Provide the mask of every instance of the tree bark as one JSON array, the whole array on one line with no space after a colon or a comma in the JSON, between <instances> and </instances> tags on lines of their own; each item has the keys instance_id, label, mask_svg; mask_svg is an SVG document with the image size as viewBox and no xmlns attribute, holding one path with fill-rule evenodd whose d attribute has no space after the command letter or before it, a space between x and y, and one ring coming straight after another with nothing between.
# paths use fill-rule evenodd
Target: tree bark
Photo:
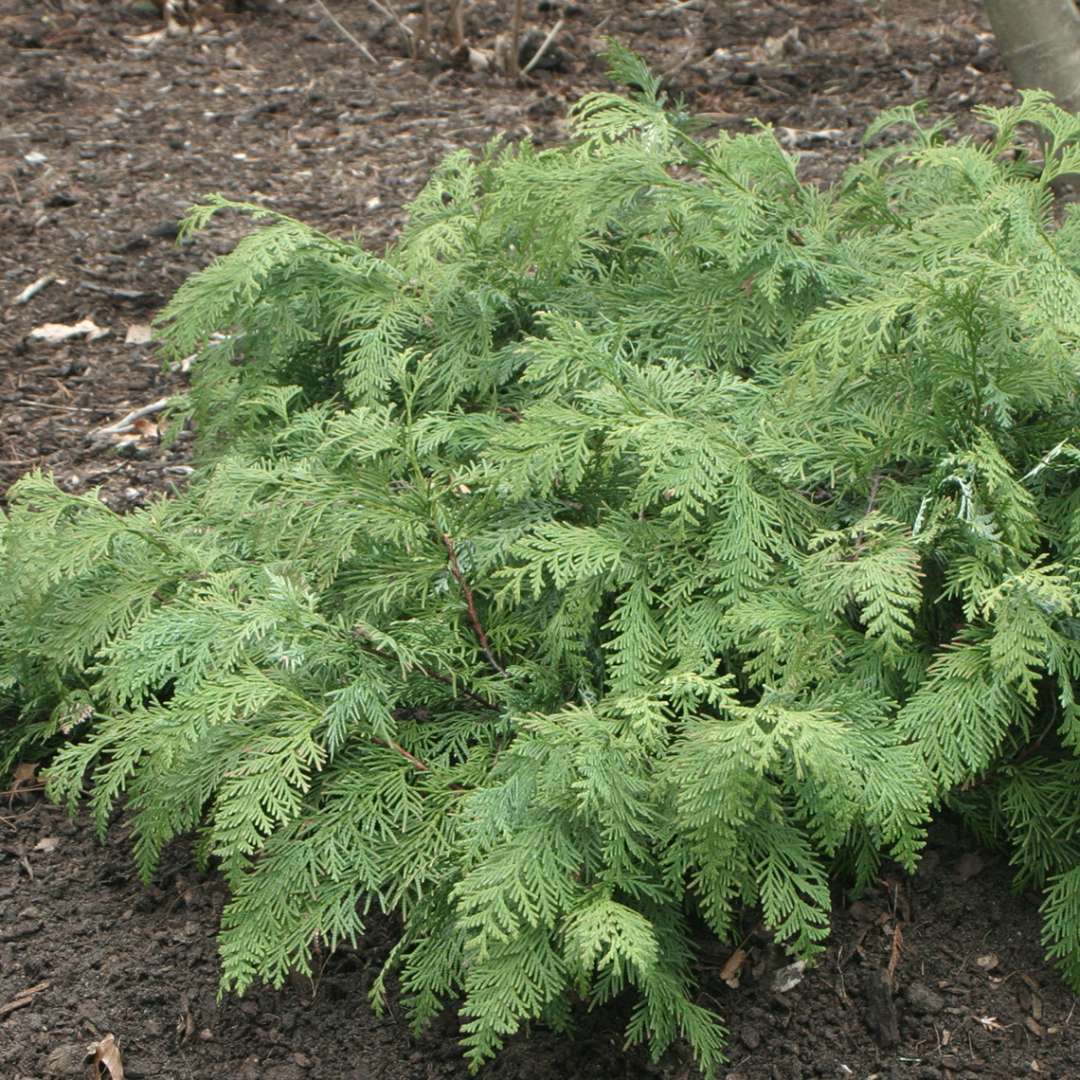
<instances>
[{"instance_id":1,"label":"tree bark","mask_svg":"<svg viewBox=\"0 0 1080 1080\"><path fill-rule=\"evenodd\" d=\"M1004 61L1017 88L1039 88L1051 92L1060 106L1072 112L1080 111L1080 13L1074 0L985 0L985 9Z\"/></svg>"}]
</instances>

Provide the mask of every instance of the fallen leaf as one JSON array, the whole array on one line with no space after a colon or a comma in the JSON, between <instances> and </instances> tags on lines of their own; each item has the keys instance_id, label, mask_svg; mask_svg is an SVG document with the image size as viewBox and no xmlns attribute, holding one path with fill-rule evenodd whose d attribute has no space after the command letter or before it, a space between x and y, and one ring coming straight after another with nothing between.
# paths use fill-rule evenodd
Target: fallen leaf
<instances>
[{"instance_id":1,"label":"fallen leaf","mask_svg":"<svg viewBox=\"0 0 1080 1080\"><path fill-rule=\"evenodd\" d=\"M720 978L732 989L739 987L739 978L741 970L747 958L747 954L742 948L736 948L729 957L720 971Z\"/></svg>"},{"instance_id":2,"label":"fallen leaf","mask_svg":"<svg viewBox=\"0 0 1080 1080\"><path fill-rule=\"evenodd\" d=\"M991 1032L1004 1030L1004 1026L998 1021L996 1017L989 1016L977 1017L973 1018L986 1030Z\"/></svg>"},{"instance_id":3,"label":"fallen leaf","mask_svg":"<svg viewBox=\"0 0 1080 1080\"><path fill-rule=\"evenodd\" d=\"M163 28L162 30L152 31L137 35L124 35L124 40L129 43L140 45L153 45L162 42L167 37L166 32Z\"/></svg>"},{"instance_id":4,"label":"fallen leaf","mask_svg":"<svg viewBox=\"0 0 1080 1080\"><path fill-rule=\"evenodd\" d=\"M780 127L775 130L782 146L789 147L806 148L824 143L837 143L848 136L848 132L842 129L799 129L788 127Z\"/></svg>"},{"instance_id":5,"label":"fallen leaf","mask_svg":"<svg viewBox=\"0 0 1080 1080\"><path fill-rule=\"evenodd\" d=\"M764 43L763 49L766 59L776 60L783 56L797 55L805 51L806 46L800 41L799 26L793 26L783 34L775 37L767 37Z\"/></svg>"},{"instance_id":6,"label":"fallen leaf","mask_svg":"<svg viewBox=\"0 0 1080 1080\"><path fill-rule=\"evenodd\" d=\"M476 73L489 71L495 63L495 54L493 50L479 49L468 46L467 53L467 60L468 66L472 72Z\"/></svg>"},{"instance_id":7,"label":"fallen leaf","mask_svg":"<svg viewBox=\"0 0 1080 1080\"><path fill-rule=\"evenodd\" d=\"M10 804L16 794L24 787L31 788L35 787L36 775L38 764L31 762L25 762L17 765L12 774L12 783L8 792Z\"/></svg>"},{"instance_id":8,"label":"fallen leaf","mask_svg":"<svg viewBox=\"0 0 1080 1080\"><path fill-rule=\"evenodd\" d=\"M42 340L52 344L59 343L78 337L84 337L89 341L93 341L105 336L110 333L110 329L99 327L90 317L73 324L47 323L35 328L30 331L30 337L38 340Z\"/></svg>"},{"instance_id":9,"label":"fallen leaf","mask_svg":"<svg viewBox=\"0 0 1080 1080\"><path fill-rule=\"evenodd\" d=\"M992 952L976 958L975 962L977 966L987 972L995 970L1000 965L1000 960L997 954Z\"/></svg>"},{"instance_id":10,"label":"fallen leaf","mask_svg":"<svg viewBox=\"0 0 1080 1080\"><path fill-rule=\"evenodd\" d=\"M124 1071L119 1048L113 1034L109 1033L93 1048L95 1077L101 1078L100 1066L104 1066L107 1070L111 1080L124 1080Z\"/></svg>"},{"instance_id":11,"label":"fallen leaf","mask_svg":"<svg viewBox=\"0 0 1080 1080\"><path fill-rule=\"evenodd\" d=\"M182 1042L188 1040L196 1033L196 1026L190 1006L188 995L184 992L181 996L181 1011L176 1024L176 1030Z\"/></svg>"},{"instance_id":12,"label":"fallen leaf","mask_svg":"<svg viewBox=\"0 0 1080 1080\"><path fill-rule=\"evenodd\" d=\"M148 418L141 418L134 421L132 426L138 433L141 438L152 440L158 439L160 434L158 425Z\"/></svg>"},{"instance_id":13,"label":"fallen leaf","mask_svg":"<svg viewBox=\"0 0 1080 1080\"><path fill-rule=\"evenodd\" d=\"M774 992L781 994L788 992L802 982L806 965L805 961L799 960L780 969L775 973L772 982L772 988Z\"/></svg>"},{"instance_id":14,"label":"fallen leaf","mask_svg":"<svg viewBox=\"0 0 1080 1080\"><path fill-rule=\"evenodd\" d=\"M125 337L125 344L132 345L144 345L150 343L153 338L153 330L150 324L142 323L128 325Z\"/></svg>"},{"instance_id":15,"label":"fallen leaf","mask_svg":"<svg viewBox=\"0 0 1080 1080\"><path fill-rule=\"evenodd\" d=\"M57 837L46 836L39 839L32 849L34 851L39 851L48 854L56 850L60 842Z\"/></svg>"},{"instance_id":16,"label":"fallen leaf","mask_svg":"<svg viewBox=\"0 0 1080 1080\"><path fill-rule=\"evenodd\" d=\"M1026 1029L1038 1038L1044 1038L1045 1032L1041 1025L1032 1017L1029 1016L1024 1018L1024 1025Z\"/></svg>"}]
</instances>

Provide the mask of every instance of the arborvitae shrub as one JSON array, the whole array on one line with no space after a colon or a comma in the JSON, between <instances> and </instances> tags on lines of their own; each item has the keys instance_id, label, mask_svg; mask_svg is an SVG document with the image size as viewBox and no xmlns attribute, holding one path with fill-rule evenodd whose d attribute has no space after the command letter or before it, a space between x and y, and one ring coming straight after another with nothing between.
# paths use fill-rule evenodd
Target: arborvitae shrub
<instances>
[{"instance_id":1,"label":"arborvitae shrub","mask_svg":"<svg viewBox=\"0 0 1080 1080\"><path fill-rule=\"evenodd\" d=\"M0 676L21 717L6 737L7 760L64 734L48 772L50 793L74 806L85 790L102 828L120 799L132 810L140 871L149 875L165 842L191 832L233 889L221 934L224 986L239 990L308 965L309 948L358 939L371 907L399 912L405 932L391 959L417 1024L460 999L468 1057L479 1066L529 1017L569 1026L575 1002L634 1001L627 1037L659 1053L682 1036L706 1068L720 1059L724 1031L696 994L693 972L704 929L728 939L749 904L796 957L814 957L827 933L832 873L855 887L872 879L883 853L913 866L932 810L951 800L988 837L1011 844L1021 884L1046 890L1046 942L1069 982L1080 987L1080 603L1079 215L1054 207L1052 178L1080 170L1080 122L1034 92L1015 108L978 110L993 136L952 140L907 108L887 113L868 134L905 138L871 150L828 191L805 185L769 131L703 140L633 55L614 50L614 72L634 93L589 95L573 110L575 144L541 152L526 144L449 157L413 205L407 230L384 258L252 206L269 224L179 290L161 324L172 355L199 353L189 407L199 430L200 468L186 493L123 516L34 475L17 484L4 531ZM230 204L214 198L190 214L189 232ZM1047 160L1034 164L1017 132L1041 134Z\"/></svg>"}]
</instances>

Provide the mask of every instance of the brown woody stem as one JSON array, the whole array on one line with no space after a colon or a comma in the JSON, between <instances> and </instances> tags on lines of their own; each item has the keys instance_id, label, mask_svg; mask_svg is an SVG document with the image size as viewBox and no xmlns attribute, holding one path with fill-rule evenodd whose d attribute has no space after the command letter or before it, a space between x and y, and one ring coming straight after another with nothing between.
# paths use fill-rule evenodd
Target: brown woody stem
<instances>
[{"instance_id":1,"label":"brown woody stem","mask_svg":"<svg viewBox=\"0 0 1080 1080\"><path fill-rule=\"evenodd\" d=\"M461 588L466 601L469 620L481 648L492 667L502 675L506 674L505 670L495 657L478 614L473 593L461 570L453 538L444 532L442 539L448 553L450 571Z\"/></svg>"},{"instance_id":2,"label":"brown woody stem","mask_svg":"<svg viewBox=\"0 0 1080 1080\"><path fill-rule=\"evenodd\" d=\"M396 752L409 762L419 771L423 772L430 771L430 766L425 762L408 751L392 739L384 739L376 737L372 739L377 744L382 745Z\"/></svg>"}]
</instances>

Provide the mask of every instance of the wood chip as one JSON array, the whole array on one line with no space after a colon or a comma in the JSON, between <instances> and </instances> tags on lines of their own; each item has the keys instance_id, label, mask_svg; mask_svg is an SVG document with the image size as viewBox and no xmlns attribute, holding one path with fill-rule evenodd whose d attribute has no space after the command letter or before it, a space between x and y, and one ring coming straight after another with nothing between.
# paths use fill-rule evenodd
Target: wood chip
<instances>
[{"instance_id":1,"label":"wood chip","mask_svg":"<svg viewBox=\"0 0 1080 1080\"><path fill-rule=\"evenodd\" d=\"M35 996L49 987L51 982L46 980L21 992L16 998L0 1006L0 1016L4 1016L28 1005L32 1002Z\"/></svg>"},{"instance_id":2,"label":"wood chip","mask_svg":"<svg viewBox=\"0 0 1080 1080\"><path fill-rule=\"evenodd\" d=\"M25 288L13 299L12 306L17 306L25 304L36 295L56 279L51 275L43 275Z\"/></svg>"}]
</instances>

